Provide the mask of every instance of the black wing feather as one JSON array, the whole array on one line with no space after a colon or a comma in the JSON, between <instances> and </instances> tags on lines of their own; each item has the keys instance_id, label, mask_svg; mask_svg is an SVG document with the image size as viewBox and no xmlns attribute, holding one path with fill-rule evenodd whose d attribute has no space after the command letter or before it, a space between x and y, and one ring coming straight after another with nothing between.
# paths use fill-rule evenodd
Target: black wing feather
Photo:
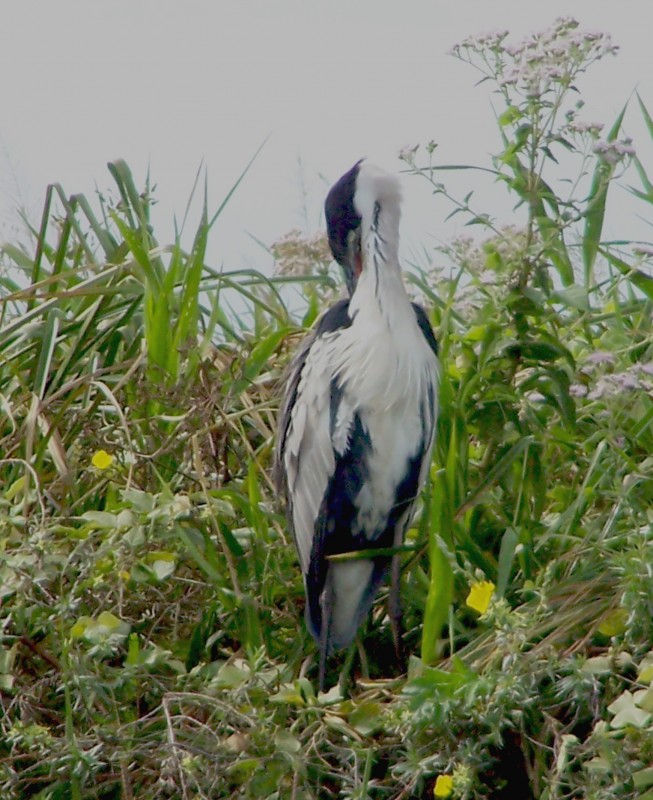
<instances>
[{"instance_id":1,"label":"black wing feather","mask_svg":"<svg viewBox=\"0 0 653 800\"><path fill-rule=\"evenodd\" d=\"M438 355L439 347L429 320L425 310L419 305L415 303L411 303L412 306L415 312L418 325L428 344L437 358Z\"/></svg>"},{"instance_id":2,"label":"black wing feather","mask_svg":"<svg viewBox=\"0 0 653 800\"><path fill-rule=\"evenodd\" d=\"M319 639L322 621L322 611L320 600L324 588L328 570L328 556L359 550L371 544L364 536L357 536L353 533L357 528L356 520L358 513L355 501L368 476L367 459L373 445L359 415L355 413L350 438L351 445L344 453L336 458L336 465L324 495L316 523L307 581L309 622L313 634ZM339 395L332 395L332 401L339 403ZM337 413L332 404L332 420Z\"/></svg>"}]
</instances>

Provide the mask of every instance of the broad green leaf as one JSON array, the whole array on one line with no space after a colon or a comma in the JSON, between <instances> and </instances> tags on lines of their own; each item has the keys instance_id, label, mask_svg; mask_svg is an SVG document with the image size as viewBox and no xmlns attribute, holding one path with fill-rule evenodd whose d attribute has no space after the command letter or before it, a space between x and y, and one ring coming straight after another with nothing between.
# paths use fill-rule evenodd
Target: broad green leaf
<instances>
[{"instance_id":1,"label":"broad green leaf","mask_svg":"<svg viewBox=\"0 0 653 800\"><path fill-rule=\"evenodd\" d=\"M635 703L634 696L630 691L626 690L614 701L608 707L608 711L614 716L610 722L612 728L618 729L630 726L637 728L643 728L648 724L651 719L651 713L640 708Z\"/></svg>"},{"instance_id":2,"label":"broad green leaf","mask_svg":"<svg viewBox=\"0 0 653 800\"><path fill-rule=\"evenodd\" d=\"M589 297L587 289L577 284L573 284L563 289L561 289L553 293L553 298L568 307L574 308L581 311L590 311L590 306Z\"/></svg>"}]
</instances>

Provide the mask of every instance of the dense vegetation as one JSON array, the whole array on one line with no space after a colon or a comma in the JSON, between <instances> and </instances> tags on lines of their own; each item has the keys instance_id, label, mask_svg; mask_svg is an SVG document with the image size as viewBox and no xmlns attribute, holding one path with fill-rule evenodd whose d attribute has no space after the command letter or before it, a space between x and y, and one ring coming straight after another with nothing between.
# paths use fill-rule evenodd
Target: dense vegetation
<instances>
[{"instance_id":1,"label":"dense vegetation","mask_svg":"<svg viewBox=\"0 0 653 800\"><path fill-rule=\"evenodd\" d=\"M269 476L281 375L300 336L339 289L321 238L290 235L275 245L278 276L212 270L204 257L213 220L206 205L191 246L159 246L150 224L151 189L138 190L124 162L109 165L117 191L90 201L53 186L28 244L4 244L0 304L0 793L3 798L414 798L653 798L653 405L653 249L642 242L605 242L602 232L610 201L629 190L650 219L653 189L645 164L621 133L625 112L607 128L583 121L576 81L591 62L614 52L607 36L581 33L573 21L565 20L515 46L501 33L465 41L453 53L480 70L497 103L500 150L484 170L463 172L470 187L487 177L515 201L510 227L503 226L469 194L459 200L447 189L434 145L402 153L412 180L427 180L471 231L412 271L409 282L428 309L442 347L441 417L430 483L406 546L402 585L411 663L408 677L396 674L382 598L349 666L356 683L345 698L335 682L343 659L331 662L332 691L316 697L314 646L304 627L302 582ZM642 115L653 140L653 123L641 101L627 111ZM303 319L291 315L300 291Z\"/></svg>"}]
</instances>

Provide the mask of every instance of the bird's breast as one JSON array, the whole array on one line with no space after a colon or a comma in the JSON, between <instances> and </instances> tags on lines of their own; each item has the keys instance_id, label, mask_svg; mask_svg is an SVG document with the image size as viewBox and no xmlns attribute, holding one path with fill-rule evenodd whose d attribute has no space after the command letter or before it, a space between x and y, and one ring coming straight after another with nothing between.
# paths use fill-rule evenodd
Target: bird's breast
<instances>
[{"instance_id":1,"label":"bird's breast","mask_svg":"<svg viewBox=\"0 0 653 800\"><path fill-rule=\"evenodd\" d=\"M335 380L359 406L371 412L389 412L398 407L406 408L419 403L419 397L426 383L436 381L437 369L437 359L428 345L416 322L413 309L409 307L409 313L398 318L395 325L379 314L358 312L352 326L340 332L333 340L330 360L333 365Z\"/></svg>"},{"instance_id":2,"label":"bird's breast","mask_svg":"<svg viewBox=\"0 0 653 800\"><path fill-rule=\"evenodd\" d=\"M360 320L358 331L355 323L340 335L340 340L334 343L333 363L337 365L336 378L341 395L338 419L340 425L333 440L346 446L349 427L348 422L356 414L369 440L364 469L366 478L357 495L355 503L358 511L354 535L373 540L386 530L390 513L397 503L398 489L413 470L416 457L422 458L429 450L432 439L435 412L432 405L437 379L437 360L418 327L411 308L411 317L394 336L388 327L375 320ZM362 325L368 326L364 335L360 334ZM419 485L420 479L415 476L414 482Z\"/></svg>"}]
</instances>

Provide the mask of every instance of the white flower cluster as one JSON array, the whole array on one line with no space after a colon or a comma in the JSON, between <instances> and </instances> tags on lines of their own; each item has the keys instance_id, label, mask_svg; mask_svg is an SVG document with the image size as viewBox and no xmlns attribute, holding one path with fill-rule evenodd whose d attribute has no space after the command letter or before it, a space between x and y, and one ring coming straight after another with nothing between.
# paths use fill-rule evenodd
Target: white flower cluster
<instances>
[{"instance_id":1,"label":"white flower cluster","mask_svg":"<svg viewBox=\"0 0 653 800\"><path fill-rule=\"evenodd\" d=\"M332 258L325 232L320 231L306 238L299 230L294 228L270 247L275 261L275 275L300 277L326 270L331 262Z\"/></svg>"},{"instance_id":2,"label":"white flower cluster","mask_svg":"<svg viewBox=\"0 0 653 800\"><path fill-rule=\"evenodd\" d=\"M600 160L611 166L618 164L624 160L635 155L635 150L632 145L632 141L629 137L622 140L608 141L598 140L593 148L593 152L598 156Z\"/></svg>"},{"instance_id":3,"label":"white flower cluster","mask_svg":"<svg viewBox=\"0 0 653 800\"><path fill-rule=\"evenodd\" d=\"M613 372L607 371L616 364L616 357L614 353L607 351L597 350L587 356L583 366L581 372L589 381L575 383L570 386L570 393L577 397L585 397L589 400L599 400L639 390L649 392L653 391L653 362L639 363L634 364L627 369Z\"/></svg>"},{"instance_id":4,"label":"white flower cluster","mask_svg":"<svg viewBox=\"0 0 653 800\"><path fill-rule=\"evenodd\" d=\"M451 243L444 248L445 253L453 263L472 274L478 274L485 269L485 261L483 253L479 244L472 236L465 235L461 235L452 239Z\"/></svg>"},{"instance_id":5,"label":"white flower cluster","mask_svg":"<svg viewBox=\"0 0 653 800\"><path fill-rule=\"evenodd\" d=\"M420 143L413 145L404 145L397 154L399 159L405 162L408 166L415 167L416 165L416 159L417 153L420 149ZM433 139L426 144L425 149L427 155L431 157L438 145Z\"/></svg>"},{"instance_id":6,"label":"white flower cluster","mask_svg":"<svg viewBox=\"0 0 653 800\"><path fill-rule=\"evenodd\" d=\"M488 238L479 241L468 235L458 236L442 251L456 268L463 270L471 279L458 285L455 297L455 307L458 314L469 322L473 322L490 296L495 303L500 303L505 295L509 292L514 277L523 267L529 252L528 236L525 230L511 225L507 225Z\"/></svg>"},{"instance_id":7,"label":"white flower cluster","mask_svg":"<svg viewBox=\"0 0 653 800\"><path fill-rule=\"evenodd\" d=\"M415 158L420 146L419 143L415 145L406 145L400 149L398 154L398 158L406 163L410 166L413 166L415 163Z\"/></svg>"},{"instance_id":8,"label":"white flower cluster","mask_svg":"<svg viewBox=\"0 0 653 800\"><path fill-rule=\"evenodd\" d=\"M526 230L513 225L506 225L493 235L479 243L470 236L458 236L446 249L446 253L458 266L462 267L482 284L487 285L498 283L498 274L511 274L520 269L528 253L528 235Z\"/></svg>"},{"instance_id":9,"label":"white flower cluster","mask_svg":"<svg viewBox=\"0 0 653 800\"><path fill-rule=\"evenodd\" d=\"M604 126L603 123L593 122L587 122L575 119L575 118L572 114L568 114L569 121L566 127L571 132L580 135L588 135L592 138L597 139L601 132Z\"/></svg>"},{"instance_id":10,"label":"white flower cluster","mask_svg":"<svg viewBox=\"0 0 653 800\"><path fill-rule=\"evenodd\" d=\"M494 30L467 37L459 44L454 45L450 50L449 54L461 57L464 50L501 50L503 41L510 33L506 30Z\"/></svg>"},{"instance_id":11,"label":"white flower cluster","mask_svg":"<svg viewBox=\"0 0 653 800\"><path fill-rule=\"evenodd\" d=\"M646 379L646 371L639 365L629 370L603 375L598 378L596 382L588 392L587 397L590 400L595 400L613 396L619 396L625 393L637 390L643 390L649 392L653 391L653 382Z\"/></svg>"},{"instance_id":12,"label":"white flower cluster","mask_svg":"<svg viewBox=\"0 0 653 800\"><path fill-rule=\"evenodd\" d=\"M579 30L579 23L571 17L557 18L551 28L528 36L516 45L504 44L508 32L503 31L483 34L467 38L453 48L452 54L475 64L479 55L486 66L490 67L491 77L497 77L500 87L506 89L514 88L518 94L528 98L540 98L551 90L561 86L568 88L576 75L583 71L593 62L608 54L615 54L618 49L607 34Z\"/></svg>"}]
</instances>

